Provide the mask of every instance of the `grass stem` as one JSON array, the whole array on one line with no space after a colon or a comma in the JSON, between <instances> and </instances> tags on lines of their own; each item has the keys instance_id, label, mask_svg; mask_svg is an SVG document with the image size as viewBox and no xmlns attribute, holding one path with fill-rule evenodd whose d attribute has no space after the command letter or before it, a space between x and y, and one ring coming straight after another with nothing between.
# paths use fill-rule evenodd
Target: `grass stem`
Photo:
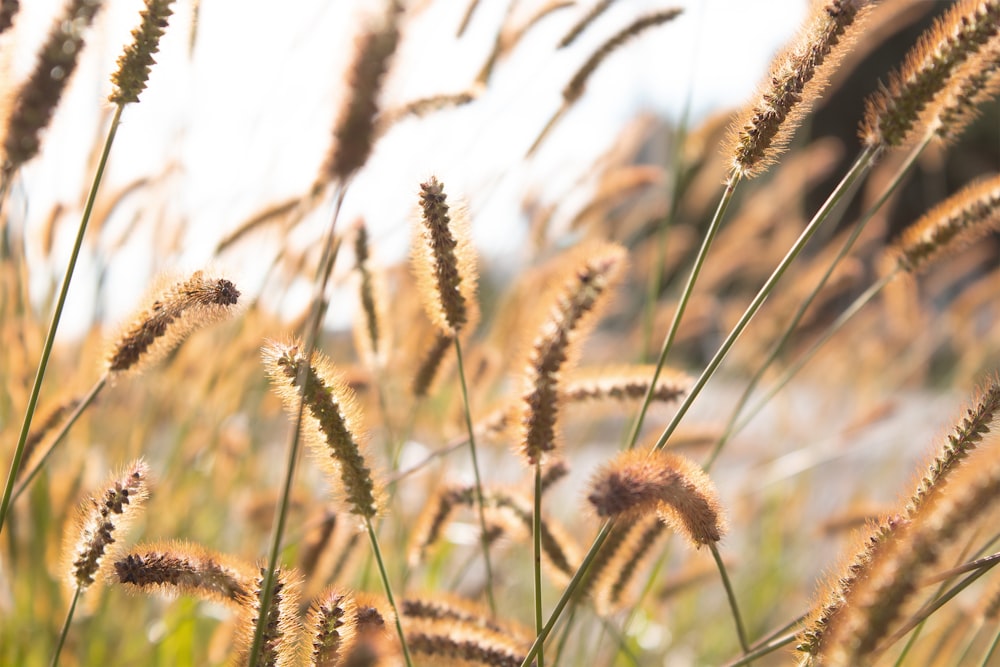
<instances>
[{"instance_id":1,"label":"grass stem","mask_svg":"<svg viewBox=\"0 0 1000 667\"><path fill-rule=\"evenodd\" d=\"M541 633L543 626L541 575L541 514L542 484L541 463L537 462L534 467L535 474L534 493L534 505L532 521L533 549L534 601L535 630L537 636ZM537 662L538 667L544 667L544 648L541 644L538 651Z\"/></svg>"},{"instance_id":2,"label":"grass stem","mask_svg":"<svg viewBox=\"0 0 1000 667\"><path fill-rule=\"evenodd\" d=\"M744 654L748 654L750 650L746 637L746 633L733 588L725 566L715 543L710 543L708 546L719 571L724 588L726 593L737 631L739 642Z\"/></svg>"},{"instance_id":3,"label":"grass stem","mask_svg":"<svg viewBox=\"0 0 1000 667\"><path fill-rule=\"evenodd\" d=\"M400 613L394 598L382 555L374 529L371 520L366 517L365 522L368 535L371 543L373 555L379 571L381 580L389 603L394 613L396 629L400 640L402 649L407 667L412 667L412 660L402 626Z\"/></svg>"},{"instance_id":4,"label":"grass stem","mask_svg":"<svg viewBox=\"0 0 1000 667\"><path fill-rule=\"evenodd\" d=\"M75 610L82 591L81 586L76 586L74 595L67 613L55 650L51 663L51 667L55 667L58 665L62 649L65 643Z\"/></svg>"}]
</instances>

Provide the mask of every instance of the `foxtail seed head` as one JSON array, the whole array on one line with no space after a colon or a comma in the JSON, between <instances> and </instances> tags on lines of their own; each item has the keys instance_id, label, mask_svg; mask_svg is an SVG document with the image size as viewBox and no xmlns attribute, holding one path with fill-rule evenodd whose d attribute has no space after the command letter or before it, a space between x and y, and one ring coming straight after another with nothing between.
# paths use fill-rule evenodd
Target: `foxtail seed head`
<instances>
[{"instance_id":1,"label":"foxtail seed head","mask_svg":"<svg viewBox=\"0 0 1000 667\"><path fill-rule=\"evenodd\" d=\"M168 542L136 546L115 560L112 580L128 588L150 594L157 593L167 595L181 594L234 606L242 604L250 594L254 584L254 573L251 564L238 561L227 555L211 552L196 544L181 542Z\"/></svg>"},{"instance_id":2,"label":"foxtail seed head","mask_svg":"<svg viewBox=\"0 0 1000 667\"><path fill-rule=\"evenodd\" d=\"M132 463L121 472L114 475L109 479L100 495L91 496L79 509L68 536L75 541L69 551L70 557L69 577L71 585L82 590L94 583L110 546L116 542L115 535L124 532L148 494L149 470L145 462L140 459Z\"/></svg>"},{"instance_id":3,"label":"foxtail seed head","mask_svg":"<svg viewBox=\"0 0 1000 667\"><path fill-rule=\"evenodd\" d=\"M297 575L292 571L279 569L275 571L269 608L262 612L261 607L266 579L266 568L261 566L248 597L243 600L244 611L239 630L238 639L240 659L237 664L248 664L258 620L261 614L265 614L262 643L257 662L253 667L291 667L298 664L298 640L302 630L298 615L299 599Z\"/></svg>"},{"instance_id":4,"label":"foxtail seed head","mask_svg":"<svg viewBox=\"0 0 1000 667\"><path fill-rule=\"evenodd\" d=\"M226 279L206 277L202 271L196 271L189 279L175 284L154 296L151 305L134 317L114 343L108 356L107 369L113 373L124 373L128 371L136 371L162 358L194 330L228 316L234 312L240 293L232 282Z\"/></svg>"},{"instance_id":5,"label":"foxtail seed head","mask_svg":"<svg viewBox=\"0 0 1000 667\"><path fill-rule=\"evenodd\" d=\"M572 269L572 274L550 300L543 300L542 304L550 304L532 345L526 366L524 379L525 389L521 396L522 408L520 446L528 462L533 465L539 462L544 454L556 449L558 415L562 398L560 388L562 371L575 363L575 347L584 337L601 306L605 302L623 267L626 255L624 248L611 244L588 244L575 251L566 262Z\"/></svg>"},{"instance_id":6,"label":"foxtail seed head","mask_svg":"<svg viewBox=\"0 0 1000 667\"><path fill-rule=\"evenodd\" d=\"M947 84L959 66L983 48L1000 30L1000 0L962 0L955 4L926 31L907 55L901 68L891 74L887 85L883 86L868 98L860 133L865 144L873 149L902 145L909 137L927 106Z\"/></svg>"},{"instance_id":7,"label":"foxtail seed head","mask_svg":"<svg viewBox=\"0 0 1000 667\"><path fill-rule=\"evenodd\" d=\"M861 29L862 20L872 0L828 0L813 3L814 8L795 40L772 61L769 73L759 88L758 97L741 112L732 126L726 153L732 156L732 173L742 177L758 176L785 149L793 133L825 85L829 75Z\"/></svg>"},{"instance_id":8,"label":"foxtail seed head","mask_svg":"<svg viewBox=\"0 0 1000 667\"><path fill-rule=\"evenodd\" d=\"M612 461L600 469L591 481L588 499L601 517L641 516L655 511L671 527L685 536L694 547L719 541L726 529L716 489L710 479L699 466L679 455L658 451L652 453L630 450L617 455Z\"/></svg>"},{"instance_id":9,"label":"foxtail seed head","mask_svg":"<svg viewBox=\"0 0 1000 667\"><path fill-rule=\"evenodd\" d=\"M155 62L153 56L158 50L159 41L168 25L168 19L172 13L170 6L174 0L146 0L144 9L141 13L141 24L132 31L133 42L118 59L118 68L112 76L112 82L116 88L109 97L110 102L121 105L138 101L139 96L146 86L151 67Z\"/></svg>"},{"instance_id":10,"label":"foxtail seed head","mask_svg":"<svg viewBox=\"0 0 1000 667\"><path fill-rule=\"evenodd\" d=\"M375 484L362 452L362 439L358 425L361 421L361 414L354 394L341 378L333 373L327 361L320 354L314 354L311 362L307 364L298 344L283 344L271 341L263 347L262 354L267 374L290 414L297 415L300 397L304 401L307 413L303 418L303 433L307 442L323 463L331 477L340 480L346 501L352 513L365 518L373 518L378 512ZM300 384L304 376L304 387Z\"/></svg>"},{"instance_id":11,"label":"foxtail seed head","mask_svg":"<svg viewBox=\"0 0 1000 667\"><path fill-rule=\"evenodd\" d=\"M358 613L354 597L349 593L335 587L326 590L317 597L311 605L306 626L312 643L308 665L316 667L336 667L343 664L341 659L349 653L355 638Z\"/></svg>"},{"instance_id":12,"label":"foxtail seed head","mask_svg":"<svg viewBox=\"0 0 1000 667\"><path fill-rule=\"evenodd\" d=\"M421 217L415 229L412 257L419 293L429 317L440 331L454 335L476 318L475 296L477 277L474 252L469 237L468 220L464 210L450 208L443 184L433 177L421 185L420 201Z\"/></svg>"}]
</instances>

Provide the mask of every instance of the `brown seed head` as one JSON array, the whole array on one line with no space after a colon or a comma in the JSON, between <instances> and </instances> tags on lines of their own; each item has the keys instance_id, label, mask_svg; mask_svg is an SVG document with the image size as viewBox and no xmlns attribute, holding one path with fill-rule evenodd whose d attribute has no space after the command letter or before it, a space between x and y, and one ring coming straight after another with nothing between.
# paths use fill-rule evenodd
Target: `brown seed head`
<instances>
[{"instance_id":1,"label":"brown seed head","mask_svg":"<svg viewBox=\"0 0 1000 667\"><path fill-rule=\"evenodd\" d=\"M152 299L152 304L137 315L116 340L108 356L107 370L114 373L136 372L162 358L185 338L196 329L229 316L234 312L240 293L230 280L206 277L202 271L197 271L188 279L159 292Z\"/></svg>"},{"instance_id":2,"label":"brown seed head","mask_svg":"<svg viewBox=\"0 0 1000 667\"><path fill-rule=\"evenodd\" d=\"M903 66L891 74L887 85L883 86L868 98L860 135L866 145L873 148L900 146L906 142L927 106L949 81L958 67L981 49L1000 29L1000 0L961 0L949 8L918 41L905 58Z\"/></svg>"},{"instance_id":3,"label":"brown seed head","mask_svg":"<svg viewBox=\"0 0 1000 667\"><path fill-rule=\"evenodd\" d=\"M591 482L588 499L602 517L641 516L654 511L671 527L685 536L695 547L719 541L726 529L717 493L710 479L699 466L682 456L661 451L650 453L632 450L620 454L599 470Z\"/></svg>"},{"instance_id":4,"label":"brown seed head","mask_svg":"<svg viewBox=\"0 0 1000 667\"><path fill-rule=\"evenodd\" d=\"M751 177L759 174L783 152L795 129L807 113L827 82L829 75L860 31L871 0L829 0L813 3L813 9L796 38L772 62L768 76L760 86L758 96L742 110L731 128L726 154L732 156L732 173L741 177Z\"/></svg>"},{"instance_id":5,"label":"brown seed head","mask_svg":"<svg viewBox=\"0 0 1000 667\"><path fill-rule=\"evenodd\" d=\"M62 15L56 19L38 56L34 70L17 94L4 137L5 171L14 171L37 154L41 144L41 131L48 126L67 84L73 73L84 45L83 34L102 5L101 0L73 0L67 4Z\"/></svg>"},{"instance_id":6,"label":"brown seed head","mask_svg":"<svg viewBox=\"0 0 1000 667\"><path fill-rule=\"evenodd\" d=\"M420 201L421 218L415 229L412 256L413 267L422 301L430 319L442 332L455 335L476 318L475 294L477 278L474 253L469 237L468 220L463 210L449 207L443 185L434 176L421 185Z\"/></svg>"},{"instance_id":7,"label":"brown seed head","mask_svg":"<svg viewBox=\"0 0 1000 667\"><path fill-rule=\"evenodd\" d=\"M121 472L114 475L107 482L102 493L89 498L79 509L68 536L72 541L69 553L69 581L71 586L85 589L94 583L109 547L116 542L115 536L124 532L148 495L149 467L140 459L132 463Z\"/></svg>"},{"instance_id":8,"label":"brown seed head","mask_svg":"<svg viewBox=\"0 0 1000 667\"><path fill-rule=\"evenodd\" d=\"M956 73L946 90L935 98L931 108L929 125L933 130L936 137L946 144L956 140L968 124L978 116L980 106L995 97L1000 90L1000 40L994 39L987 44L986 48L976 53Z\"/></svg>"},{"instance_id":9,"label":"brown seed head","mask_svg":"<svg viewBox=\"0 0 1000 667\"><path fill-rule=\"evenodd\" d=\"M261 351L267 373L290 415L298 414L300 395L308 411L303 420L304 437L331 477L340 481L346 501L352 513L365 518L373 518L378 512L375 484L371 470L367 467L363 451L363 439L358 425L361 421L361 414L354 394L341 378L332 372L328 362L320 354L314 354L311 362L307 364L297 344L285 344L269 341Z\"/></svg>"},{"instance_id":10,"label":"brown seed head","mask_svg":"<svg viewBox=\"0 0 1000 667\"><path fill-rule=\"evenodd\" d=\"M337 587L332 587L320 594L313 602L310 608L307 624L307 630L312 641L309 665L317 667L338 667L344 655L350 652L355 638L358 612L354 598L351 594Z\"/></svg>"},{"instance_id":11,"label":"brown seed head","mask_svg":"<svg viewBox=\"0 0 1000 667\"><path fill-rule=\"evenodd\" d=\"M278 569L275 573L269 607L266 611L262 642L256 667L291 667L298 664L298 642L302 629L299 620L299 583L295 572ZM266 568L261 566L250 593L243 601L244 612L239 626L238 643L239 664L248 664L258 620L262 612L260 606L264 590Z\"/></svg>"},{"instance_id":12,"label":"brown seed head","mask_svg":"<svg viewBox=\"0 0 1000 667\"><path fill-rule=\"evenodd\" d=\"M170 7L174 0L146 0L144 9L141 13L141 24L132 31L133 43L127 47L118 60L118 68L111 78L115 89L109 97L110 102L120 105L139 101L139 96L146 86L151 67L155 62L153 56L158 50L159 41L168 25L168 18L173 13Z\"/></svg>"}]
</instances>

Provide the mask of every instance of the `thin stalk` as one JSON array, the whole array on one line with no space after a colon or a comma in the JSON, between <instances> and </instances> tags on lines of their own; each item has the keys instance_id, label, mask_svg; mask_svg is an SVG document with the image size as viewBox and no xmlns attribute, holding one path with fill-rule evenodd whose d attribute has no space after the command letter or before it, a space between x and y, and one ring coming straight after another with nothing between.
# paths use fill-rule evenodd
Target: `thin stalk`
<instances>
[{"instance_id":1,"label":"thin stalk","mask_svg":"<svg viewBox=\"0 0 1000 667\"><path fill-rule=\"evenodd\" d=\"M709 226L682 293L666 336L648 389L639 412L634 422L628 441L629 450L635 446L646 414L651 403L658 379L672 345L695 284L725 213L731 201L740 177L736 174L728 182Z\"/></svg>"},{"instance_id":2,"label":"thin stalk","mask_svg":"<svg viewBox=\"0 0 1000 667\"><path fill-rule=\"evenodd\" d=\"M1000 643L1000 632L997 632L994 637L993 641L990 646L981 664L982 667L986 667L991 664L991 659L997 648Z\"/></svg>"},{"instance_id":3,"label":"thin stalk","mask_svg":"<svg viewBox=\"0 0 1000 667\"><path fill-rule=\"evenodd\" d=\"M12 498L13 487L21 464L27 438L38 400L41 386L52 350L56 334L67 297L69 288L87 227L92 213L98 189L102 179L124 106L119 104L116 108L88 196L76 237L42 351L21 428L0 506L0 534L2 531Z\"/></svg>"},{"instance_id":4,"label":"thin stalk","mask_svg":"<svg viewBox=\"0 0 1000 667\"><path fill-rule=\"evenodd\" d=\"M60 634L51 663L51 667L57 667L62 649L65 643L75 610L82 591L79 585L77 586Z\"/></svg>"},{"instance_id":5,"label":"thin stalk","mask_svg":"<svg viewBox=\"0 0 1000 667\"><path fill-rule=\"evenodd\" d=\"M798 637L799 632L794 632L773 640L755 649L738 659L726 665L725 667L739 667L750 664L755 660L766 655L768 655L786 646L793 644Z\"/></svg>"},{"instance_id":6,"label":"thin stalk","mask_svg":"<svg viewBox=\"0 0 1000 667\"><path fill-rule=\"evenodd\" d=\"M20 480L12 493L11 502L15 502L31 483L35 477L40 471L55 448L65 437L71 428L82 414L96 398L106 384L109 375L105 373L98 380L65 421L58 432L49 445L47 450L40 456L36 465L27 472L18 476Z\"/></svg>"},{"instance_id":7,"label":"thin stalk","mask_svg":"<svg viewBox=\"0 0 1000 667\"><path fill-rule=\"evenodd\" d=\"M733 409L721 435L704 466L706 470L711 467L724 446L740 429L736 428L736 423L752 394L768 369L776 360L813 302L831 277L835 269L851 250L867 224L881 208L912 168L920 154L930 141L933 135L928 135L921 144L917 145L909 154L886 189L856 224L854 229L819 281L794 314L776 343L771 348L769 354L747 384Z\"/></svg>"},{"instance_id":8,"label":"thin stalk","mask_svg":"<svg viewBox=\"0 0 1000 667\"><path fill-rule=\"evenodd\" d=\"M715 372L739 337L773 290L775 286L820 226L854 183L871 167L878 152L875 148L866 148L801 234L760 290L690 390L670 423L661 435L654 447L657 450L662 449L708 381Z\"/></svg>"},{"instance_id":9,"label":"thin stalk","mask_svg":"<svg viewBox=\"0 0 1000 667\"><path fill-rule=\"evenodd\" d=\"M711 543L708 545L720 573L721 578L728 600L737 630L739 642L744 654L748 654L751 651L746 638L746 633L740 613L734 591L726 569L715 543Z\"/></svg>"},{"instance_id":10,"label":"thin stalk","mask_svg":"<svg viewBox=\"0 0 1000 667\"><path fill-rule=\"evenodd\" d=\"M803 355L787 368L781 376L761 399L748 413L746 418L737 424L733 431L735 433L741 431L772 398L811 360L823 345L827 342L858 312L879 293L895 276L898 271L894 270L871 285L865 292L858 296L852 304L840 314L824 333ZM718 444L712 455L718 455ZM709 465L714 460L714 456L705 464Z\"/></svg>"},{"instance_id":11,"label":"thin stalk","mask_svg":"<svg viewBox=\"0 0 1000 667\"><path fill-rule=\"evenodd\" d=\"M543 628L541 581L541 510L542 486L541 463L536 461L535 467L534 504L532 525L533 543L534 602L535 627L536 635L540 636ZM544 667L544 647L540 644L537 656L537 667Z\"/></svg>"},{"instance_id":12,"label":"thin stalk","mask_svg":"<svg viewBox=\"0 0 1000 667\"><path fill-rule=\"evenodd\" d=\"M572 630L578 608L574 605L571 609L568 616L567 621L562 630L556 645L555 658L551 663L551 667L555 667L563 656L565 648Z\"/></svg>"},{"instance_id":13,"label":"thin stalk","mask_svg":"<svg viewBox=\"0 0 1000 667\"><path fill-rule=\"evenodd\" d=\"M587 570L593 561L601 547L607 539L614 524L613 520L608 520L602 527L578 569L562 594L556 605L542 629L537 634L536 638L522 662L521 667L529 667L533 658L537 656L545 640L551 632L566 606L573 598L577 588L583 580Z\"/></svg>"},{"instance_id":14,"label":"thin stalk","mask_svg":"<svg viewBox=\"0 0 1000 667\"><path fill-rule=\"evenodd\" d=\"M395 616L395 625L401 644L405 661L407 667L412 667L412 661L401 623L400 616L393 594L377 539L370 519L366 518L365 522L372 548L374 558L377 564L386 596Z\"/></svg>"},{"instance_id":15,"label":"thin stalk","mask_svg":"<svg viewBox=\"0 0 1000 667\"><path fill-rule=\"evenodd\" d=\"M484 500L473 425L471 417L471 408L469 400L460 341L458 334L454 338L458 369L464 404L464 413L468 434L469 447L474 471L476 496L480 527L480 539L483 551L486 573L486 590L491 614L495 619L497 611L493 587L493 576L489 550L489 538L485 519Z\"/></svg>"},{"instance_id":16,"label":"thin stalk","mask_svg":"<svg viewBox=\"0 0 1000 667\"><path fill-rule=\"evenodd\" d=\"M257 664L263 642L263 632L272 598L277 565L290 505L291 489L300 446L300 431L306 403L300 399L297 416L291 432L284 481L273 527L269 551L267 568L263 578L260 607L248 664L252 667ZM347 186L345 182L338 187L330 226L323 244L323 251L316 278L311 311L304 332L303 354L307 362L301 365L296 382L298 387L305 387L309 364L315 349L325 304L324 295L336 255L334 244L336 225Z\"/></svg>"}]
</instances>

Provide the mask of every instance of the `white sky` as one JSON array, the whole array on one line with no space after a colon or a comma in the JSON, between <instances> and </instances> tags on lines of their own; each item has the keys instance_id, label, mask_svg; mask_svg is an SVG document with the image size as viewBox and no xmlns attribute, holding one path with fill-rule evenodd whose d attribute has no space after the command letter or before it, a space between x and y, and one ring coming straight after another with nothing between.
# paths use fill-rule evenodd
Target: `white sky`
<instances>
[{"instance_id":1,"label":"white sky","mask_svg":"<svg viewBox=\"0 0 1000 667\"><path fill-rule=\"evenodd\" d=\"M690 0L679 2L620 0L570 48L556 53L553 45L593 0L551 15L534 29L508 60L501 63L489 91L469 107L402 124L387 135L350 188L341 217L344 227L362 213L370 226L377 256L385 262L403 257L408 238L408 219L419 183L433 173L445 183L450 196L465 196L473 213L473 234L486 256L514 260L525 236L519 209L525 191L541 182L557 193L609 146L624 123L640 111L651 110L677 119L689 97L695 114L742 103L760 80L774 51L791 36L805 14L806 0ZM382 3L320 0L222 2L202 0L195 51L188 53L192 14L190 0L178 0L146 93L125 112L102 191L107 194L144 175L164 185L125 202L81 260L67 325L84 327L92 314L96 264L108 263L105 279L115 296L99 306L103 315L116 319L131 309L153 273L180 265L191 269L206 262L214 242L254 213L309 187L327 151L356 27ZM43 262L36 238L54 202L66 205L51 266L60 277L78 220L89 149L100 133L100 112L107 111L108 77L142 6L140 0L109 0L94 28L71 90L44 139L43 154L24 169L8 205L13 217L27 224L31 262ZM507 0L482 0L467 34L460 41L453 37L467 0L435 0L409 28L385 92L388 105L431 94L466 90L488 53ZM563 84L601 42L643 12L682 5L684 15L635 39L607 60L589 83L586 95L562 121L530 165L523 165L523 153L560 102ZM23 4L14 33L0 38L14 76L23 77L60 4L55 0L34 0ZM260 280L260 254L240 256L229 270L248 289ZM177 252L162 253L168 238L151 223L184 220L188 231ZM127 252L106 250L123 238Z\"/></svg>"}]
</instances>

